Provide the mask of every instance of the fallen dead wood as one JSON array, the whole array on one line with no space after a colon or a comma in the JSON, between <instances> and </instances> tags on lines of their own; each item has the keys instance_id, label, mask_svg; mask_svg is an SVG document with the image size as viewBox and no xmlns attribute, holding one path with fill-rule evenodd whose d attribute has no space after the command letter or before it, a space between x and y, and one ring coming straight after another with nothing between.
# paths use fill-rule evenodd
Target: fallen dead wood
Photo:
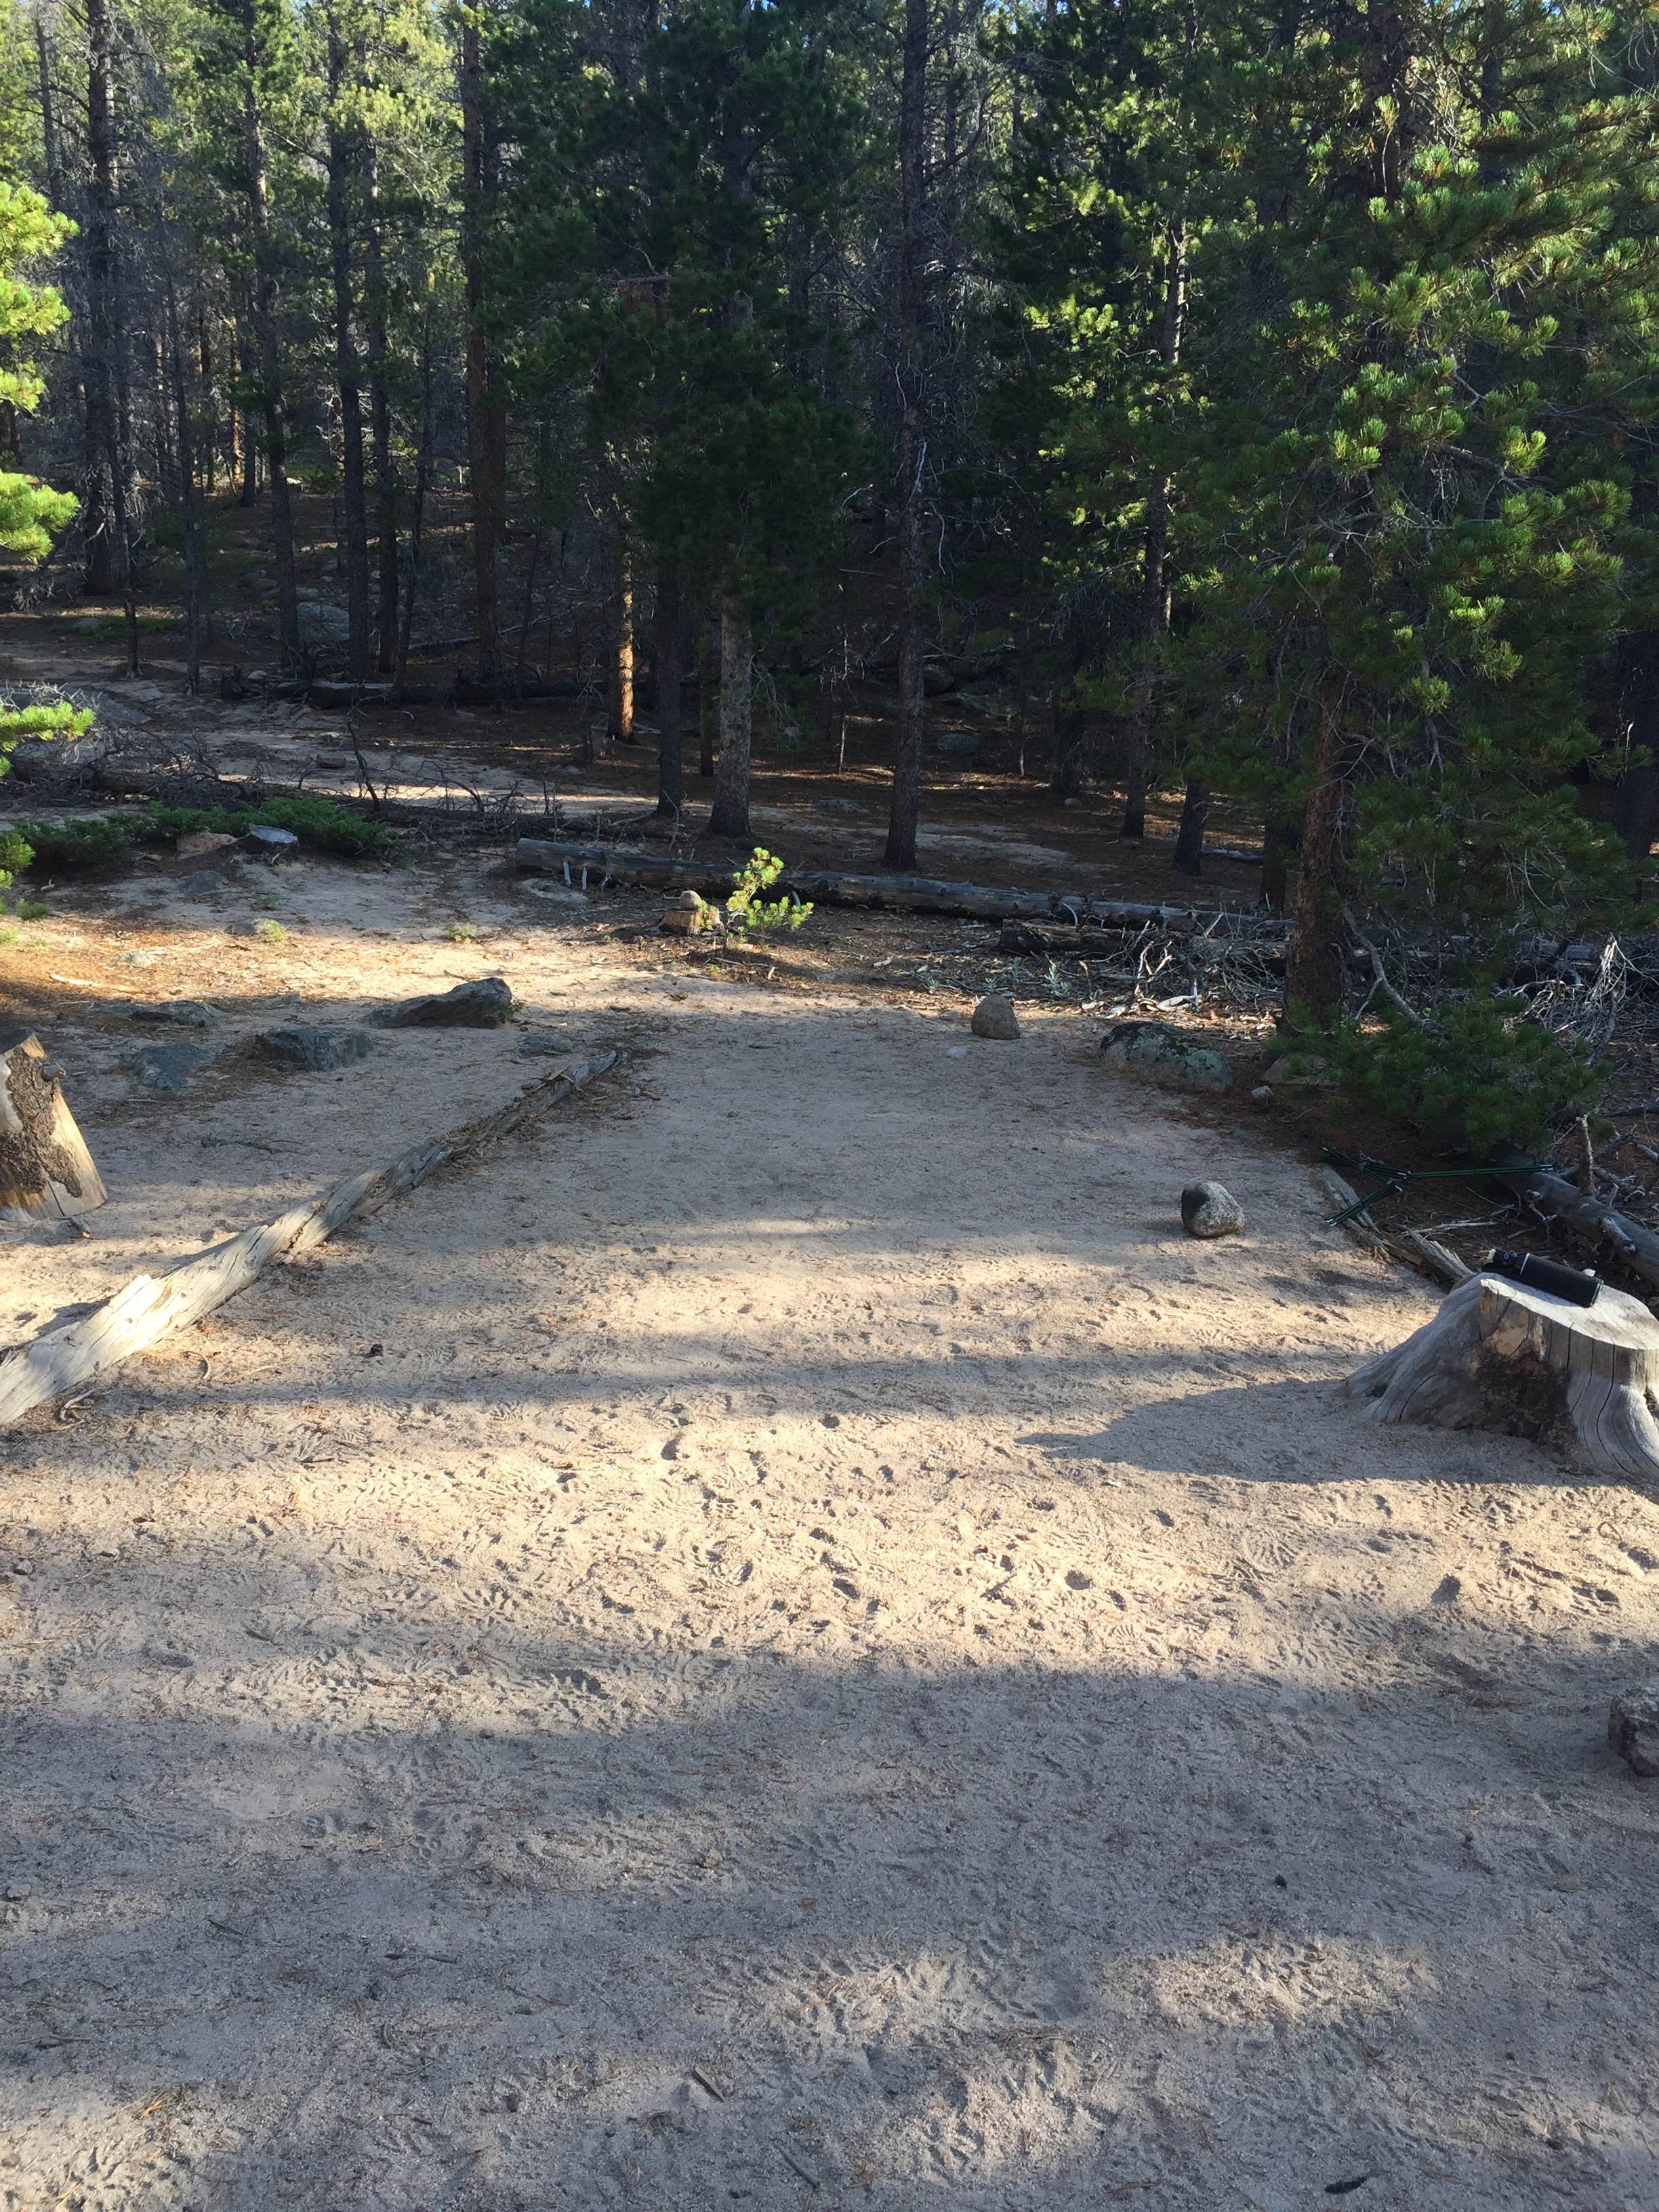
<instances>
[{"instance_id":1,"label":"fallen dead wood","mask_svg":"<svg viewBox=\"0 0 1659 2212\"><path fill-rule=\"evenodd\" d=\"M1322 1189L1333 1211L1348 1215L1342 1225L1357 1242L1454 1288L1472 1279L1473 1272L1449 1248L1412 1230L1395 1231L1379 1227L1368 1211L1351 1212L1358 1204L1358 1193L1339 1175L1327 1167L1321 1174Z\"/></svg>"},{"instance_id":2,"label":"fallen dead wood","mask_svg":"<svg viewBox=\"0 0 1659 2212\"><path fill-rule=\"evenodd\" d=\"M1008 916L1158 924L1175 930L1210 927L1220 933L1255 933L1263 926L1255 915L1103 899L1079 893L1058 894L993 889L969 884L902 875L859 875L790 865L775 888L811 903L937 913L998 921ZM517 865L522 871L550 873L586 871L590 876L621 884L722 894L732 889L738 870L728 862L658 855L596 844L521 836L516 847Z\"/></svg>"},{"instance_id":3,"label":"fallen dead wood","mask_svg":"<svg viewBox=\"0 0 1659 2212\"><path fill-rule=\"evenodd\" d=\"M249 1228L225 1243L156 1277L139 1275L94 1311L53 1325L0 1357L0 1429L11 1425L35 1406L86 1388L100 1374L154 1345L161 1337L199 1320L252 1283L267 1268L308 1253L351 1221L366 1218L445 1165L513 1131L616 1064L617 1052L604 1051L568 1062L524 1089L506 1107L404 1153L386 1166L349 1176L271 1223Z\"/></svg>"},{"instance_id":4,"label":"fallen dead wood","mask_svg":"<svg viewBox=\"0 0 1659 2212\"><path fill-rule=\"evenodd\" d=\"M23 1029L0 1029L0 1209L37 1218L75 1219L105 1203L106 1192L95 1164L61 1091L62 1069L51 1067L37 1037Z\"/></svg>"},{"instance_id":5,"label":"fallen dead wood","mask_svg":"<svg viewBox=\"0 0 1659 2212\"><path fill-rule=\"evenodd\" d=\"M1593 1253L1605 1257L1610 1251L1626 1267L1647 1281L1659 1285L1659 1235L1556 1175L1517 1155L1503 1157L1490 1172L1544 1219L1554 1221Z\"/></svg>"}]
</instances>

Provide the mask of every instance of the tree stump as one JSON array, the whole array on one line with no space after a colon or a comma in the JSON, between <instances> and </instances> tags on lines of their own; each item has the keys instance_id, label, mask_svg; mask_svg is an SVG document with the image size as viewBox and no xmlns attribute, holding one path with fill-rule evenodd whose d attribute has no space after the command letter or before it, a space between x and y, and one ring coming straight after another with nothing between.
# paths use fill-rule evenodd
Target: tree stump
<instances>
[{"instance_id":1,"label":"tree stump","mask_svg":"<svg viewBox=\"0 0 1659 2212\"><path fill-rule=\"evenodd\" d=\"M15 1027L0 1030L0 1209L12 1209L35 1218L74 1218L105 1203L106 1192L78 1126L63 1097L58 1079L61 1072L48 1067L44 1050L35 1036Z\"/></svg>"},{"instance_id":2,"label":"tree stump","mask_svg":"<svg viewBox=\"0 0 1659 2212\"><path fill-rule=\"evenodd\" d=\"M1629 1480L1659 1480L1659 1425L1652 1415L1659 1385L1659 1324L1641 1301L1603 1284L1594 1306L1577 1306L1501 1275L1474 1275L1444 1299L1437 1314L1403 1343L1368 1363L1341 1386L1347 1395L1372 1400L1366 1411L1373 1421L1413 1421L1448 1429L1494 1429L1577 1454L1599 1473Z\"/></svg>"}]
</instances>

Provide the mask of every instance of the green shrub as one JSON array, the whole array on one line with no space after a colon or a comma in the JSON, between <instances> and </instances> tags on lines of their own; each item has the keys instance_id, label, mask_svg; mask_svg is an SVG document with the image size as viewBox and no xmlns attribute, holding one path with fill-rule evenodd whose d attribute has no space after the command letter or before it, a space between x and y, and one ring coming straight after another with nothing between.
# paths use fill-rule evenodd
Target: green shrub
<instances>
[{"instance_id":1,"label":"green shrub","mask_svg":"<svg viewBox=\"0 0 1659 2212\"><path fill-rule=\"evenodd\" d=\"M1408 1119L1427 1136L1483 1158L1506 1141L1532 1153L1545 1148L1552 1127L1594 1106L1602 1078L1583 1047L1563 1040L1528 1015L1525 1000L1515 996L1475 995L1426 1007L1420 1025L1390 1008L1376 1027L1349 1022L1313 1048L1346 1098L1382 1116Z\"/></svg>"},{"instance_id":2,"label":"green shrub","mask_svg":"<svg viewBox=\"0 0 1659 2212\"><path fill-rule=\"evenodd\" d=\"M84 874L117 866L125 862L143 829L141 818L131 815L112 815L105 817L70 818L58 821L30 820L15 825L37 871L56 874Z\"/></svg>"},{"instance_id":3,"label":"green shrub","mask_svg":"<svg viewBox=\"0 0 1659 2212\"><path fill-rule=\"evenodd\" d=\"M283 924L274 920L265 920L254 926L253 935L258 939L267 943L275 944L285 941L289 933Z\"/></svg>"},{"instance_id":4,"label":"green shrub","mask_svg":"<svg viewBox=\"0 0 1659 2212\"><path fill-rule=\"evenodd\" d=\"M33 856L33 849L25 838L15 830L0 830L0 891L9 886L15 875L28 866Z\"/></svg>"},{"instance_id":5,"label":"green shrub","mask_svg":"<svg viewBox=\"0 0 1659 2212\"><path fill-rule=\"evenodd\" d=\"M271 799L246 809L169 807L156 803L145 811L146 834L156 839L173 838L202 830L244 836L251 826L262 825L289 830L307 848L352 858L383 857L394 850L394 839L383 825L366 820L331 800L318 797L301 796L290 799Z\"/></svg>"}]
</instances>

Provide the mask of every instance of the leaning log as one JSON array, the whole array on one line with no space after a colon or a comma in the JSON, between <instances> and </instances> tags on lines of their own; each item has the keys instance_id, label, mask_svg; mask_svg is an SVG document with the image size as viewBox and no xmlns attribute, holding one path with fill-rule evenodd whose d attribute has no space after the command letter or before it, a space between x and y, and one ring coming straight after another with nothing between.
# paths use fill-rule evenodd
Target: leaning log
<instances>
[{"instance_id":1,"label":"leaning log","mask_svg":"<svg viewBox=\"0 0 1659 2212\"><path fill-rule=\"evenodd\" d=\"M159 1276L139 1275L91 1313L51 1327L0 1357L0 1428L13 1424L35 1406L86 1389L101 1374L222 1305L271 1266L293 1261L322 1243L349 1223L367 1218L443 1166L509 1133L613 1066L618 1054L609 1050L568 1061L524 1089L505 1108L402 1154L385 1167L354 1175L269 1224L253 1227Z\"/></svg>"},{"instance_id":2,"label":"leaning log","mask_svg":"<svg viewBox=\"0 0 1659 2212\"><path fill-rule=\"evenodd\" d=\"M1383 1230L1367 1210L1358 1207L1358 1195L1346 1180L1327 1167L1321 1177L1322 1192L1334 1213L1341 1215L1344 1230L1359 1244L1413 1268L1453 1289L1470 1279L1474 1272L1448 1247L1413 1230Z\"/></svg>"},{"instance_id":3,"label":"leaning log","mask_svg":"<svg viewBox=\"0 0 1659 2212\"><path fill-rule=\"evenodd\" d=\"M1344 1392L1370 1400L1369 1415L1380 1422L1492 1429L1575 1451L1595 1471L1624 1480L1659 1479L1659 1428L1653 1413L1659 1384L1659 1323L1638 1299L1604 1285L1588 1309L1498 1275L1480 1274L1449 1293L1433 1318L1401 1345L1368 1363L1343 1385Z\"/></svg>"},{"instance_id":4,"label":"leaning log","mask_svg":"<svg viewBox=\"0 0 1659 2212\"><path fill-rule=\"evenodd\" d=\"M83 1137L62 1094L60 1069L52 1068L36 1036L18 1027L0 1030L0 1208L37 1219L74 1219L105 1203L106 1192Z\"/></svg>"},{"instance_id":5,"label":"leaning log","mask_svg":"<svg viewBox=\"0 0 1659 2212\"><path fill-rule=\"evenodd\" d=\"M1079 893L1028 892L905 875L859 875L794 865L787 866L775 889L806 902L896 911L926 912L998 921L1008 916L1102 921L1133 925L1152 923L1176 929L1212 927L1220 933L1257 932L1261 925L1254 915L1110 900ZM520 871L578 875L585 870L592 879L723 896L732 889L738 870L728 861L659 855L597 844L521 836L515 849Z\"/></svg>"}]
</instances>

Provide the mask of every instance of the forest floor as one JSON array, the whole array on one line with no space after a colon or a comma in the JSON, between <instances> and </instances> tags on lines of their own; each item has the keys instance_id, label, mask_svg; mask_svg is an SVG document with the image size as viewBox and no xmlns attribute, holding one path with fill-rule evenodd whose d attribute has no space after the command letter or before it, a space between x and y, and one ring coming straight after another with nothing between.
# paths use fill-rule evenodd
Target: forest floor
<instances>
[{"instance_id":1,"label":"forest floor","mask_svg":"<svg viewBox=\"0 0 1659 2212\"><path fill-rule=\"evenodd\" d=\"M1651 1672L1659 1623L1659 1504L1504 1437L1376 1430L1335 1384L1432 1310L1431 1293L1326 1228L1315 1178L1276 1117L1172 1098L1112 1078L1079 1004L1026 1002L1018 1043L969 1037L973 975L993 981L994 933L970 924L822 913L772 955L708 963L654 932L659 901L521 885L493 846L455 842L395 870L310 860L191 896L173 860L58 892L0 955L0 1013L40 1030L112 1193L86 1236L0 1224L0 1337L10 1337L504 1100L552 1062L522 1056L526 1024L623 1057L568 1107L428 1185L1 1446L0 2208L586 2212L621 2206L1291 2212L1344 2195L1383 2212L1642 2212L1658 2200L1659 1784L1635 1783L1602 1742L1608 1697ZM398 1031L339 1074L280 1073L245 1049L274 1020L353 1021L388 1000L497 972L523 1017L503 1031ZM1242 1239L1188 1240L1176 1198L1195 1176L1221 1178L1248 1211ZM136 1052L174 1036L217 1051L177 1097L134 1087ZM222 1010L207 1033L137 1024L132 1005L188 997Z\"/></svg>"}]
</instances>

